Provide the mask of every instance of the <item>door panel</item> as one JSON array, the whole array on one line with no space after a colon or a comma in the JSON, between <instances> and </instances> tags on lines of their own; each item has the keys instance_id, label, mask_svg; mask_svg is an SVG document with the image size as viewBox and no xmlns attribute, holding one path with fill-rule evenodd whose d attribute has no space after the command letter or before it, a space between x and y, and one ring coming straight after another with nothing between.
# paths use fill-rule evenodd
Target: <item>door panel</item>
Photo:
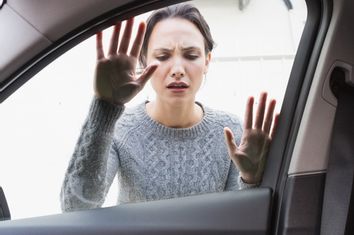
<instances>
[{"instance_id":1,"label":"door panel","mask_svg":"<svg viewBox=\"0 0 354 235\"><path fill-rule=\"evenodd\" d=\"M126 204L113 207L66 213L58 215L11 221L7 221L0 223L0 234L5 235L22 235L26 234L47 235L64 234L68 235L75 234L83 234L87 235L94 234L143 234L147 235L152 234L156 235L163 234L178 234L182 235L193 234L233 234L244 235L248 234L257 235L263 235L268 234L269 227L269 223L268 219L270 210L271 192L270 188L258 188L246 190L208 194L151 202Z\"/></svg>"},{"instance_id":2,"label":"door panel","mask_svg":"<svg viewBox=\"0 0 354 235\"><path fill-rule=\"evenodd\" d=\"M282 204L279 227L279 234L319 234L320 228L322 207L324 187L325 177L325 173L321 173L295 176L290 176L287 181Z\"/></svg>"}]
</instances>

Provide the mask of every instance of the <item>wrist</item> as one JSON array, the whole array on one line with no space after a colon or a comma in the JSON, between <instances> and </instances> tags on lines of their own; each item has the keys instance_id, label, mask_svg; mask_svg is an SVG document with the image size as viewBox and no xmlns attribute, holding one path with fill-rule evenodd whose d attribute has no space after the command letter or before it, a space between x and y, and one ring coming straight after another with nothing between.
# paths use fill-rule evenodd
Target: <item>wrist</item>
<instances>
[{"instance_id":1,"label":"wrist","mask_svg":"<svg viewBox=\"0 0 354 235\"><path fill-rule=\"evenodd\" d=\"M123 106L126 104L124 103L125 102L115 101L112 99L102 96L100 96L100 95L96 93L94 96L95 96L95 99L100 100L104 102L108 103L115 106Z\"/></svg>"},{"instance_id":2,"label":"wrist","mask_svg":"<svg viewBox=\"0 0 354 235\"><path fill-rule=\"evenodd\" d=\"M260 183L260 179L254 175L250 174L246 174L242 172L240 172L240 177L243 182L247 184L251 184L256 185Z\"/></svg>"},{"instance_id":3,"label":"wrist","mask_svg":"<svg viewBox=\"0 0 354 235\"><path fill-rule=\"evenodd\" d=\"M248 189L257 187L260 185L258 184L251 184L244 181L240 175L237 178L237 180L239 187L240 190L244 189Z\"/></svg>"}]
</instances>

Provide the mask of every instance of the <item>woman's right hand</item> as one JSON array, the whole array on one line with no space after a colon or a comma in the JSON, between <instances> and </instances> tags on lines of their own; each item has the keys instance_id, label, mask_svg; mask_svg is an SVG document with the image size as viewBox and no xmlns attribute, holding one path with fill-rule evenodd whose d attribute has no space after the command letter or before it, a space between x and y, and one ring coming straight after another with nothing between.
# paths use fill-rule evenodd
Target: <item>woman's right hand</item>
<instances>
[{"instance_id":1,"label":"woman's right hand","mask_svg":"<svg viewBox=\"0 0 354 235\"><path fill-rule=\"evenodd\" d=\"M118 42L121 26L121 22L117 23L114 28L111 39L108 55L104 55L102 40L102 32L97 33L96 37L97 53L97 62L95 75L94 88L96 97L117 105L123 105L128 102L143 88L145 84L157 68L158 64L152 64L146 67L142 74L138 77L136 76L135 71L145 32L145 23L140 23L137 34L132 46L129 54L127 53L131 36L133 24L133 17L132 19L127 20L125 29L119 44Z\"/></svg>"}]
</instances>

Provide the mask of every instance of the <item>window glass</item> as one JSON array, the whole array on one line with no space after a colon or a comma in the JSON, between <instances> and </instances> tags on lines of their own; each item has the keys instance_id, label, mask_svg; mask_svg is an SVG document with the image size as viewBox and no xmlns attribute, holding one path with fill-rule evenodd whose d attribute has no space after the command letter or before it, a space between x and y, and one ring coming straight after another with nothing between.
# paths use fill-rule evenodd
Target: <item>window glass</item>
<instances>
[{"instance_id":1,"label":"window glass","mask_svg":"<svg viewBox=\"0 0 354 235\"><path fill-rule=\"evenodd\" d=\"M0 183L5 193L13 219L61 213L59 195L65 172L90 105L93 93L93 77L96 60L95 37L91 37L63 55L40 72L3 103L0 108L0 144ZM239 1L219 0L217 6L213 0L198 0L193 2L208 22L216 44L209 70L196 99L208 106L236 114L242 118L244 114L246 101L249 95L258 96L261 91L267 91L269 95L277 100L277 111L279 112L296 51L306 19L306 6L304 1L292 1L292 10L281 0L261 1L263 0ZM132 107L146 100L154 99L154 93L149 82L142 92L126 105ZM118 191L117 183L113 182L104 206L115 205ZM104 31L104 45L108 45L111 29ZM136 22L146 19L150 13L136 17Z\"/></svg>"}]
</instances>

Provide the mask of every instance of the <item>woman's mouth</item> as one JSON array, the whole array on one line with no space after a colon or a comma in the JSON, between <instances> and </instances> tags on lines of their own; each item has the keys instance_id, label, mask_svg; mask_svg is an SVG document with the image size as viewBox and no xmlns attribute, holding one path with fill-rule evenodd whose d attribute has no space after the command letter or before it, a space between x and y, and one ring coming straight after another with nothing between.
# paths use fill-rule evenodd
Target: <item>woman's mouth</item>
<instances>
[{"instance_id":1,"label":"woman's mouth","mask_svg":"<svg viewBox=\"0 0 354 235\"><path fill-rule=\"evenodd\" d=\"M186 90L189 86L186 83L182 82L173 82L169 84L168 83L167 88L173 92L182 92Z\"/></svg>"}]
</instances>

